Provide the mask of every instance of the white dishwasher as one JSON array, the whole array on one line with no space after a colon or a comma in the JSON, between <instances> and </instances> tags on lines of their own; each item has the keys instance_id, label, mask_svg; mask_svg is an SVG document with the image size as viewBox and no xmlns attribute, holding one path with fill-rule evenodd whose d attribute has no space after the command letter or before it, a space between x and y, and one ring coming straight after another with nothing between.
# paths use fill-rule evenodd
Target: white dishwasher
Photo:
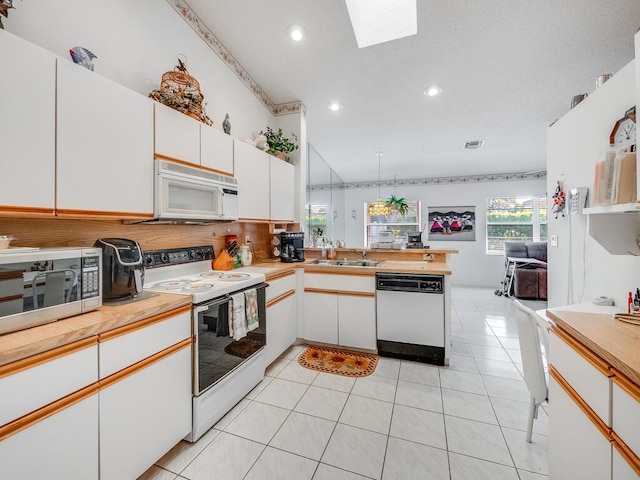
<instances>
[{"instance_id":1,"label":"white dishwasher","mask_svg":"<svg viewBox=\"0 0 640 480\"><path fill-rule=\"evenodd\" d=\"M440 365L444 365L445 351L444 277L441 275L425 274L376 273L376 301L377 347L379 355L405 359Z\"/></svg>"}]
</instances>

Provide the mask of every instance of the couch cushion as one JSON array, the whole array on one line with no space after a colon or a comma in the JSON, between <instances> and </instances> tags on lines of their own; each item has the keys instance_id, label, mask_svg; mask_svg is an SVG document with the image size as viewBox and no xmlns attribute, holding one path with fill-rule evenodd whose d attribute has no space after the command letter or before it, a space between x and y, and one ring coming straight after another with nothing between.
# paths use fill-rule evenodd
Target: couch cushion
<instances>
[{"instance_id":1,"label":"couch cushion","mask_svg":"<svg viewBox=\"0 0 640 480\"><path fill-rule=\"evenodd\" d=\"M521 241L505 241L504 244L505 257L528 258L527 252L527 248L525 242Z\"/></svg>"},{"instance_id":2,"label":"couch cushion","mask_svg":"<svg viewBox=\"0 0 640 480\"><path fill-rule=\"evenodd\" d=\"M526 243L527 257L535 259L540 261L547 262L547 242L530 242Z\"/></svg>"}]
</instances>

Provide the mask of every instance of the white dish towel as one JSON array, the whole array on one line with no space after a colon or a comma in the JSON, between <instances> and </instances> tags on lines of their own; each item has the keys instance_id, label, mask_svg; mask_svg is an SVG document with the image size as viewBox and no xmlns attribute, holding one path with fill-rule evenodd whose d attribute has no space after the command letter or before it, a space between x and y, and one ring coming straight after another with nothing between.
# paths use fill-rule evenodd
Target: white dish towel
<instances>
[{"instance_id":1,"label":"white dish towel","mask_svg":"<svg viewBox=\"0 0 640 480\"><path fill-rule=\"evenodd\" d=\"M231 296L230 308L232 311L230 317L230 335L237 341L247 336L247 320L245 310L245 296L243 292Z\"/></svg>"},{"instance_id":2,"label":"white dish towel","mask_svg":"<svg viewBox=\"0 0 640 480\"><path fill-rule=\"evenodd\" d=\"M247 324L247 331L249 332L259 327L258 304L257 295L257 291L254 287L253 289L249 289L244 291L245 299L245 309Z\"/></svg>"}]
</instances>

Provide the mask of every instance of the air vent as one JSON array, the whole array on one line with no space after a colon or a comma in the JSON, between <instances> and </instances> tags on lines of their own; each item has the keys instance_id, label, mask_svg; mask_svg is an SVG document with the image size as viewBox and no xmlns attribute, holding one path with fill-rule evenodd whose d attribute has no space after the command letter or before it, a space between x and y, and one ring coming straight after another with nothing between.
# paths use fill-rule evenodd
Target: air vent
<instances>
[{"instance_id":1,"label":"air vent","mask_svg":"<svg viewBox=\"0 0 640 480\"><path fill-rule=\"evenodd\" d=\"M484 140L475 140L477 141L472 141L466 142L464 149L478 149L482 147L484 143Z\"/></svg>"}]
</instances>

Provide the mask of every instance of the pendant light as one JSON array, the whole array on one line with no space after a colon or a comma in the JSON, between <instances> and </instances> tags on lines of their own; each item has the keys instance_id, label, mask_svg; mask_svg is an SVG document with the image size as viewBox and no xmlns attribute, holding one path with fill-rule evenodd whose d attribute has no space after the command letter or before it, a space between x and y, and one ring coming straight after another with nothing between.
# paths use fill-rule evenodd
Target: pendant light
<instances>
[{"instance_id":1,"label":"pendant light","mask_svg":"<svg viewBox=\"0 0 640 480\"><path fill-rule=\"evenodd\" d=\"M384 154L381 152L376 152L378 159L379 168L378 169L378 189L379 191L378 200L369 205L368 211L370 216L385 215L390 215L391 211L390 207L381 199L380 188L380 168L381 156Z\"/></svg>"}]
</instances>

